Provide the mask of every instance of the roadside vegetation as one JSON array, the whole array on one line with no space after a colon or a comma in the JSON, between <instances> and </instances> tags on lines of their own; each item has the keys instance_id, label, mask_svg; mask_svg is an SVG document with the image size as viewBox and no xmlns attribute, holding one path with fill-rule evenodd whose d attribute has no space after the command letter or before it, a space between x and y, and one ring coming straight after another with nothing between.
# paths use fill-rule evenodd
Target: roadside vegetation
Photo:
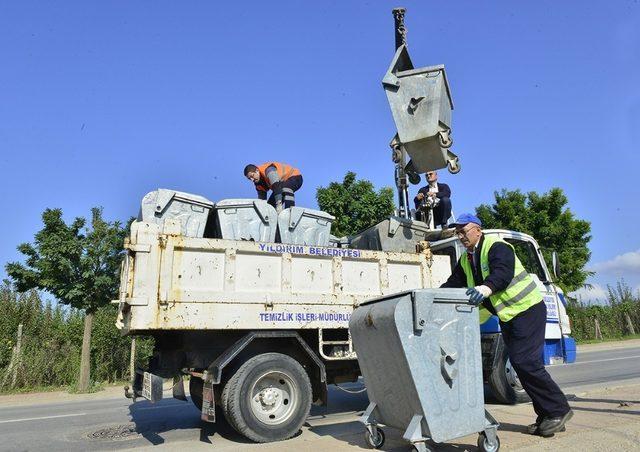
<instances>
[{"instance_id":1,"label":"roadside vegetation","mask_svg":"<svg viewBox=\"0 0 640 452\"><path fill-rule=\"evenodd\" d=\"M578 342L598 342L602 340L607 340L627 338L635 338L640 331L640 292L635 292L622 280L614 286L607 286L607 296L605 300L600 300L602 304L589 304L576 300L570 300L567 311L571 321L572 335Z\"/></svg>"},{"instance_id":2,"label":"roadside vegetation","mask_svg":"<svg viewBox=\"0 0 640 452\"><path fill-rule=\"evenodd\" d=\"M34 289L23 293L17 292L8 281L4 281L0 287L0 335L0 392L12 392L35 389L63 388L73 392L77 391L84 329L85 311L46 301ZM130 345L132 340L128 337L122 337L115 327L116 307L108 305L97 309L94 314L91 347L91 380L89 390L94 389L101 384L129 380ZM136 357L139 364L148 359L152 349L151 339L139 340L136 345L137 350ZM19 324L23 324L19 356L16 355Z\"/></svg>"}]
</instances>

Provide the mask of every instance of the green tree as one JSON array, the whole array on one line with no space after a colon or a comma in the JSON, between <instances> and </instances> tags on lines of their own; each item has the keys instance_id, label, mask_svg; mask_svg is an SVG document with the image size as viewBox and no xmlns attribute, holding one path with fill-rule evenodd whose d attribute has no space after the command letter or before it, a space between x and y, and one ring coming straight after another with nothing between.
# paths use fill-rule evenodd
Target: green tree
<instances>
[{"instance_id":1,"label":"green tree","mask_svg":"<svg viewBox=\"0 0 640 452\"><path fill-rule=\"evenodd\" d=\"M476 209L477 216L481 219L484 228L503 228L522 232L532 235L538 241L547 263L551 263L551 250L558 252L562 270L558 282L566 292L574 291L584 285L586 278L593 273L583 269L591 256L587 245L590 240L590 222L576 218L567 206L568 200L561 188L552 188L550 191L541 195L535 192L524 194L520 190L495 192L495 203L491 205L483 204Z\"/></svg>"},{"instance_id":2,"label":"green tree","mask_svg":"<svg viewBox=\"0 0 640 452\"><path fill-rule=\"evenodd\" d=\"M326 187L318 187L316 197L320 209L336 217L332 227L332 233L339 237L356 233L361 231L381 221L392 214L395 208L393 200L394 194L391 188L383 187L377 193L369 180L356 180L356 174L352 172L347 172L342 183L332 182Z\"/></svg>"},{"instance_id":3,"label":"green tree","mask_svg":"<svg viewBox=\"0 0 640 452\"><path fill-rule=\"evenodd\" d=\"M126 231L119 222L108 222L102 219L102 208L93 208L90 226L85 228L86 219L78 217L70 224L66 224L62 217L62 209L46 209L42 215L44 227L34 235L34 243L24 243L18 246L18 250L26 256L25 264L14 262L7 264L6 271L15 282L17 290L24 291L35 288L49 292L60 302L85 311L84 326L78 388L81 392L89 390L90 372L90 347L93 317L98 308L107 304L117 293L119 282L119 268Z\"/></svg>"}]
</instances>

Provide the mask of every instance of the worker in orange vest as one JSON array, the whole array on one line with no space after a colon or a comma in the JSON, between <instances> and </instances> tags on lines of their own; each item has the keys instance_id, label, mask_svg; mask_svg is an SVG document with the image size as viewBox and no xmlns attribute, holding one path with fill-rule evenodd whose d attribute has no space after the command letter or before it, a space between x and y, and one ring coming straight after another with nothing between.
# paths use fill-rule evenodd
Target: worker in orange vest
<instances>
[{"instance_id":1,"label":"worker in orange vest","mask_svg":"<svg viewBox=\"0 0 640 452\"><path fill-rule=\"evenodd\" d=\"M275 207L278 212L285 208L291 207L295 205L295 197L294 192L298 190L302 185L303 181L302 175L298 169L284 163L273 162L269 162L261 165L249 164L244 168L244 173L245 177L254 183L259 199L267 200L267 191L272 190L272 193L267 202Z\"/></svg>"}]
</instances>

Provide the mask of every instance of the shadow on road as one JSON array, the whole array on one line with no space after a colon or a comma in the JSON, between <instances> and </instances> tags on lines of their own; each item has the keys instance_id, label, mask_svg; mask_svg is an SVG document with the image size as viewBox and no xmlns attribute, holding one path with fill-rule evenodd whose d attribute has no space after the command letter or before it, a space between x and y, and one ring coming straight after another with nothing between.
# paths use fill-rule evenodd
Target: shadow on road
<instances>
[{"instance_id":1,"label":"shadow on road","mask_svg":"<svg viewBox=\"0 0 640 452\"><path fill-rule=\"evenodd\" d=\"M183 430L199 430L199 441L211 444L211 437L218 435L223 438L238 443L249 443L246 439L233 430L226 422L222 413L216 411L216 424L208 423L201 420L199 413L190 400L184 402L173 399L165 399L155 404L145 401L129 405L129 412L137 433L153 445L163 444L165 440L165 433Z\"/></svg>"},{"instance_id":2,"label":"shadow on road","mask_svg":"<svg viewBox=\"0 0 640 452\"><path fill-rule=\"evenodd\" d=\"M313 420L325 418L330 415L341 414L350 415L364 411L368 404L368 398L366 392L354 394L347 393L332 385L328 386L328 402L326 406L312 406L309 419ZM364 386L355 384L346 387L350 390L357 390Z\"/></svg>"},{"instance_id":3,"label":"shadow on road","mask_svg":"<svg viewBox=\"0 0 640 452\"><path fill-rule=\"evenodd\" d=\"M571 403L571 408L575 411L582 411L599 413L625 414L636 415L640 415L640 411L627 409L630 407L640 402L634 401L629 401L617 399L607 399L583 398L576 396L570 399ZM575 402L596 403L601 403L611 406L608 408L599 408L576 406Z\"/></svg>"}]
</instances>

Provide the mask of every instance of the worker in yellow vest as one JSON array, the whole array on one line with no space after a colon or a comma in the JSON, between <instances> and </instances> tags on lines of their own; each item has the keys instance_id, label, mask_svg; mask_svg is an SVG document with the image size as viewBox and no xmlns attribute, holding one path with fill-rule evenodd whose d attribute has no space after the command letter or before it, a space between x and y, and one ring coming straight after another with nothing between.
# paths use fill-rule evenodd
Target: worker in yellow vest
<instances>
[{"instance_id":1,"label":"worker in yellow vest","mask_svg":"<svg viewBox=\"0 0 640 452\"><path fill-rule=\"evenodd\" d=\"M302 186L303 180L302 176L299 170L285 163L273 162L269 162L261 165L248 164L244 169L244 174L246 178L254 183L259 199L267 200L267 192L271 189L272 193L267 202L275 207L278 213L284 208L295 206L295 197L294 193Z\"/></svg>"},{"instance_id":2,"label":"worker in yellow vest","mask_svg":"<svg viewBox=\"0 0 640 452\"><path fill-rule=\"evenodd\" d=\"M524 389L531 398L537 417L536 422L527 427L529 433L547 437L565 429L565 423L572 417L573 413L564 394L545 369L543 357L546 323L546 307L536 283L526 271L509 243L495 236L486 236L482 233L480 220L473 214L462 214L451 226L455 226L457 236L466 249L449 278L441 287L468 287L467 293L471 302L479 307L480 323L484 323L493 315L497 315L510 362L517 374Z\"/></svg>"}]
</instances>

